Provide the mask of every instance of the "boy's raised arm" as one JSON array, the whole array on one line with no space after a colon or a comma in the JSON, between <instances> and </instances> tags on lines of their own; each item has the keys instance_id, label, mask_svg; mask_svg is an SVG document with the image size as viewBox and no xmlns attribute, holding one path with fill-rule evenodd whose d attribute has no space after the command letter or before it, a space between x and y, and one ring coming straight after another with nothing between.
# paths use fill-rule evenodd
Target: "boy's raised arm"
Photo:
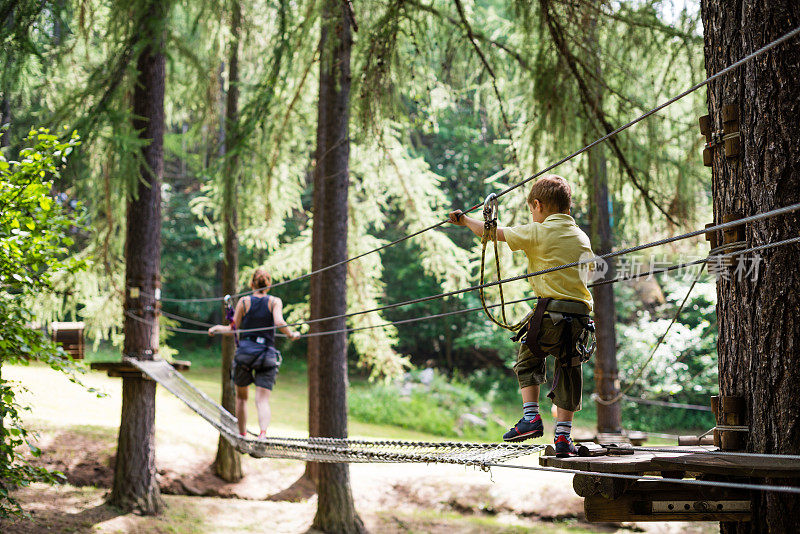
<instances>
[{"instance_id":1,"label":"boy's raised arm","mask_svg":"<svg viewBox=\"0 0 800 534\"><path fill-rule=\"evenodd\" d=\"M476 236L481 237L483 236L484 228L484 223L465 214L460 210L454 210L449 215L449 222L456 225L468 227ZM505 241L505 236L502 228L498 228L496 233L498 241Z\"/></svg>"}]
</instances>

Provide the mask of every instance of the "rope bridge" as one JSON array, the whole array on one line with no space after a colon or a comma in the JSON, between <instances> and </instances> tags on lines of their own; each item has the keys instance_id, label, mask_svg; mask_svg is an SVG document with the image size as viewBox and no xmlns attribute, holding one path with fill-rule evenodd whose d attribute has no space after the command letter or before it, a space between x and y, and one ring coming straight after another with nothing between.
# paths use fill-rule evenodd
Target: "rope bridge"
<instances>
[{"instance_id":1,"label":"rope bridge","mask_svg":"<svg viewBox=\"0 0 800 534\"><path fill-rule=\"evenodd\" d=\"M331 463L438 463L464 465L487 469L497 467L559 473L577 474L640 481L645 480L664 481L659 477L609 472L598 472L570 468L512 464L509 460L543 451L546 446L503 443L491 444L460 442L425 442L390 440L363 440L336 438L293 438L271 437L264 439L256 439L239 435L235 417L184 378L167 361L127 359L129 363L184 402L189 408L207 421L240 452L258 458L274 458ZM800 487L713 480L681 479L669 479L669 483L690 486L721 487L800 494ZM738 457L769 457L795 461L799 456L765 455L742 453L727 453ZM696 448L692 452L718 455L726 453ZM637 446L640 451L653 450L663 452L670 449L651 449Z\"/></svg>"},{"instance_id":2,"label":"rope bridge","mask_svg":"<svg viewBox=\"0 0 800 534\"><path fill-rule=\"evenodd\" d=\"M331 463L390 463L443 463L482 467L542 451L546 446L502 443L490 444L462 442L428 442L385 440L360 440L337 438L293 438L271 437L260 439L241 436L238 431L236 417L194 386L164 360L148 360L129 359L125 360L176 396L192 410L216 428L219 433L240 452L258 458L278 458Z\"/></svg>"}]
</instances>

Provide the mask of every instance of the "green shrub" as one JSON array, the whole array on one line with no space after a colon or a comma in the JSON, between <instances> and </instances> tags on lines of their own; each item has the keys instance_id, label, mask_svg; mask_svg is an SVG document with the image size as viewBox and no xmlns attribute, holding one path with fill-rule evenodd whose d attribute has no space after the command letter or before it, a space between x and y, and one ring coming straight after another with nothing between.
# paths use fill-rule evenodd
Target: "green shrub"
<instances>
[{"instance_id":1,"label":"green shrub","mask_svg":"<svg viewBox=\"0 0 800 534\"><path fill-rule=\"evenodd\" d=\"M441 436L459 436L465 439L479 439L496 440L498 435L502 433L504 427L497 421L491 406L488 400L468 385L455 380L449 380L436 372L430 384L426 385L416 381L418 371L409 373L410 381L391 384L368 384L353 387L349 401L350 416L357 420L368 423L392 425ZM464 413L473 414L486 421L486 426L476 426L460 420Z\"/></svg>"}]
</instances>

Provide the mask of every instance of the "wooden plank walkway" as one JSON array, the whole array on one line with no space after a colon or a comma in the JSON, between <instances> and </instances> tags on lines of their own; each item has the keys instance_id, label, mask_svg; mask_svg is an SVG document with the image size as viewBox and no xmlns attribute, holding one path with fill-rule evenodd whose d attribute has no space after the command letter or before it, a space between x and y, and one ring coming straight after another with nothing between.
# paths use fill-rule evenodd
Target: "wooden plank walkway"
<instances>
[{"instance_id":1,"label":"wooden plank walkway","mask_svg":"<svg viewBox=\"0 0 800 534\"><path fill-rule=\"evenodd\" d=\"M550 455L540 457L539 462L541 466L605 473L653 475L665 475L669 477L692 477L711 474L738 477L783 478L800 478L800 461L781 458L777 456L771 458L742 455L721 454L717 455L703 447L677 447L673 446L664 451L637 451L628 455L607 455L603 456L560 458Z\"/></svg>"},{"instance_id":2,"label":"wooden plank walkway","mask_svg":"<svg viewBox=\"0 0 800 534\"><path fill-rule=\"evenodd\" d=\"M111 361L93 362L89 365L92 370L105 371L111 377L150 379L132 364L124 360L122 361ZM191 361L173 360L171 364L173 368L179 371L186 371L190 369L191 365Z\"/></svg>"}]
</instances>

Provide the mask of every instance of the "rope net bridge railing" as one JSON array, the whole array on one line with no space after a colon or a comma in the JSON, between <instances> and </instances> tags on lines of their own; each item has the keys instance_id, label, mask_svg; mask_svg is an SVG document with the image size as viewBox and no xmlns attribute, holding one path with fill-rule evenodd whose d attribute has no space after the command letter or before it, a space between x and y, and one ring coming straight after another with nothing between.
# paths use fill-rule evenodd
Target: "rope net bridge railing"
<instances>
[{"instance_id":1,"label":"rope net bridge railing","mask_svg":"<svg viewBox=\"0 0 800 534\"><path fill-rule=\"evenodd\" d=\"M800 203L756 214L733 222L724 223L674 236L626 248L574 262L455 290L410 300L323 318L288 323L287 326L302 326L334 319L345 318L402 307L457 295L534 277L571 267L577 267L650 248L697 236L712 231L723 230L748 223L771 218L800 210ZM708 257L689 262L680 263L646 272L622 276L589 284L589 288L607 284L616 283L704 264L711 261L793 244L800 242L800 236L788 239L762 244L728 254L712 254ZM303 334L303 337L321 336L342 332L349 332L384 327L482 310L484 306L433 314L403 320L387 322L363 327L328 330L312 334ZM162 326L167 330L189 334L208 335L207 330L192 329L168 326ZM165 316L180 321L206 326L211 324L162 311ZM487 309L539 299L534 296L498 304L486 305ZM239 330L240 334L252 331L257 332L277 330L277 326ZM139 322L155 324L155 322L126 311L126 315Z\"/></svg>"},{"instance_id":2,"label":"rope net bridge railing","mask_svg":"<svg viewBox=\"0 0 800 534\"><path fill-rule=\"evenodd\" d=\"M214 427L226 440L240 452L258 458L276 458L331 463L442 463L481 467L495 463L500 463L526 455L538 453L544 449L545 445L502 444L459 442L427 442L388 440L365 440L334 438L295 438L273 437L262 439L241 436L238 431L236 417L194 386L164 360L146 360L129 359L127 361L153 380L164 387Z\"/></svg>"}]
</instances>

